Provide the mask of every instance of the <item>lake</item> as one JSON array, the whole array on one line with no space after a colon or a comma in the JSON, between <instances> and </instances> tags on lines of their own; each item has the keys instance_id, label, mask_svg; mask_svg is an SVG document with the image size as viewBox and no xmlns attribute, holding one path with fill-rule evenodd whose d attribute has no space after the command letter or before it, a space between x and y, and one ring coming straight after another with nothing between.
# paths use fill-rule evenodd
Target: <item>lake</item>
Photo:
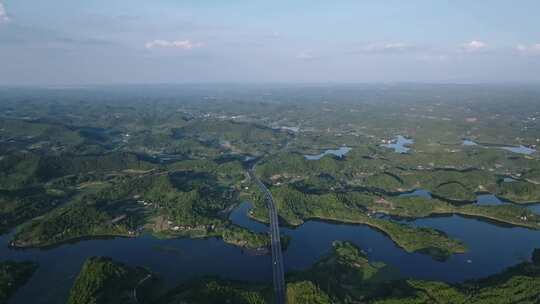
<instances>
[{"instance_id":1,"label":"lake","mask_svg":"<svg viewBox=\"0 0 540 304\"><path fill-rule=\"evenodd\" d=\"M332 241L337 240L345 240L350 241L366 251L371 261L381 261L399 269L402 276L423 279L441 280L451 282L457 282L475 278L481 278L501 271L508 267L529 259L534 248L540 247L540 231L535 231L523 228L513 228L498 226L475 219L454 215L450 216L419 219L405 222L414 226L435 228L445 232L450 236L464 241L469 249L468 253L453 256L445 262L434 261L431 257L422 254L405 252L381 232L364 225L350 225L331 223L320 221L309 221L296 228L281 228L282 233L293 237L284 255L284 262L286 271L295 271L307 269L330 250ZM243 217L237 213L233 221L239 225L262 232L267 231L266 226L247 218L245 211L249 211L249 204L245 203L241 205Z\"/></svg>"},{"instance_id":2,"label":"lake","mask_svg":"<svg viewBox=\"0 0 540 304\"><path fill-rule=\"evenodd\" d=\"M7 245L11 235L2 235L1 240L0 255L2 259L31 260L41 263L39 269L26 285L19 290L11 303L63 303L85 259L92 256L107 256L130 265L147 267L164 278L169 287L184 280L205 275L218 275L225 278L272 283L271 257L253 255L237 247L227 244L216 238L191 240L187 239L159 240L147 234L134 239L116 238L105 240L88 240L44 250L35 249L23 250L9 249ZM296 228L282 228L282 233L293 237L284 255L285 270L289 272L307 269L330 250L332 241L337 240L351 241L366 251L371 261L381 261L399 269L401 276L422 279L433 279L455 282L482 277L499 272L510 266L530 258L533 248L540 247L540 232L521 228L512 228L497 226L474 219L457 216L448 216L407 221L411 225L440 229L450 236L463 240L470 249L466 254L455 255L445 262L436 261L426 255L405 252L382 233L364 225L346 225L316 221L309 221ZM269 231L266 225L250 219L247 215L250 208L249 203L244 203L230 213L230 218L234 223L257 232Z\"/></svg>"},{"instance_id":3,"label":"lake","mask_svg":"<svg viewBox=\"0 0 540 304\"><path fill-rule=\"evenodd\" d=\"M477 199L476 204L481 205L493 205L510 204L514 204L510 202L499 199L497 196L490 194L482 194L477 196ZM524 207L530 210L535 213L540 214L540 203L536 203L532 204L515 204L516 205Z\"/></svg>"},{"instance_id":4,"label":"lake","mask_svg":"<svg viewBox=\"0 0 540 304\"><path fill-rule=\"evenodd\" d=\"M22 250L11 249L7 248L10 235L5 235L0 238L1 245L0 256L4 259L36 261L40 264L38 270L28 283L20 289L10 303L18 304L35 303L65 303L70 289L85 260L89 257L96 256L107 256L130 265L147 267L164 278L170 287L184 280L203 275L217 275L232 279L268 282L271 278L271 261L269 256L258 256L250 254L237 247L227 244L216 238L192 240L188 239L181 239L159 240L147 234L134 239L116 238L105 240L94 240L82 241L72 244L65 244L56 248L43 250L36 249Z\"/></svg>"},{"instance_id":5,"label":"lake","mask_svg":"<svg viewBox=\"0 0 540 304\"><path fill-rule=\"evenodd\" d=\"M489 147L493 147L501 149L515 153L527 155L530 155L536 152L536 150L522 145L518 146L514 146L492 145L481 145L471 140L466 140L466 139L462 141L462 145L467 146L479 146L489 148Z\"/></svg>"},{"instance_id":6,"label":"lake","mask_svg":"<svg viewBox=\"0 0 540 304\"><path fill-rule=\"evenodd\" d=\"M534 149L529 148L522 145L521 145L517 147L501 147L502 149L516 153L528 155L532 154L536 152L536 150Z\"/></svg>"},{"instance_id":7,"label":"lake","mask_svg":"<svg viewBox=\"0 0 540 304\"><path fill-rule=\"evenodd\" d=\"M398 135L394 141L393 143L387 144L382 144L381 146L389 148L394 149L394 152L399 153L407 153L410 149L408 146L412 145L415 142L411 139L408 139L400 135Z\"/></svg>"},{"instance_id":8,"label":"lake","mask_svg":"<svg viewBox=\"0 0 540 304\"><path fill-rule=\"evenodd\" d=\"M511 204L515 204L510 202L501 200L495 195L487 193L482 194L477 194L475 204L480 205L492 205ZM407 197L414 196L426 198L431 199L432 197L431 193L424 189L416 189L415 191L399 194L400 197ZM532 204L516 204L516 205L525 207L534 212L540 213L540 203L534 203ZM504 181L507 182L511 182L516 181L512 179L512 181Z\"/></svg>"},{"instance_id":9,"label":"lake","mask_svg":"<svg viewBox=\"0 0 540 304\"><path fill-rule=\"evenodd\" d=\"M474 146L479 145L473 141L469 140L463 140L462 144L465 146Z\"/></svg>"},{"instance_id":10,"label":"lake","mask_svg":"<svg viewBox=\"0 0 540 304\"><path fill-rule=\"evenodd\" d=\"M426 198L431 199L432 197L431 193L429 191L422 189L417 189L411 192L403 193L398 196L403 197L409 197L414 196Z\"/></svg>"},{"instance_id":11,"label":"lake","mask_svg":"<svg viewBox=\"0 0 540 304\"><path fill-rule=\"evenodd\" d=\"M342 157L346 155L353 148L346 147L344 146L337 149L329 149L319 154L315 155L304 155L304 157L308 160L318 160L327 155L333 155L338 157Z\"/></svg>"}]
</instances>

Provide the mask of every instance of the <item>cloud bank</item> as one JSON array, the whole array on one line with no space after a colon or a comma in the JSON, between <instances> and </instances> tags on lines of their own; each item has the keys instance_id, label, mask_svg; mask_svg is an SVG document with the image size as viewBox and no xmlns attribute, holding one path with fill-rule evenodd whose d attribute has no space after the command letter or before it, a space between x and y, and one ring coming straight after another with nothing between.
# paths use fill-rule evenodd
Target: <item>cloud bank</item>
<instances>
[{"instance_id":1,"label":"cloud bank","mask_svg":"<svg viewBox=\"0 0 540 304\"><path fill-rule=\"evenodd\" d=\"M196 43L192 42L189 40L178 40L174 41L162 40L154 40L146 43L145 46L147 49L166 48L172 49L191 50L195 48L201 47L204 45L201 43Z\"/></svg>"},{"instance_id":2,"label":"cloud bank","mask_svg":"<svg viewBox=\"0 0 540 304\"><path fill-rule=\"evenodd\" d=\"M0 2L0 24L9 22L10 20L10 18L9 18L6 10L2 2Z\"/></svg>"},{"instance_id":3,"label":"cloud bank","mask_svg":"<svg viewBox=\"0 0 540 304\"><path fill-rule=\"evenodd\" d=\"M415 50L416 48L415 46L410 44L399 42L390 42L392 43L376 44L369 44L360 49L360 53L371 53L375 54L382 53L400 53Z\"/></svg>"},{"instance_id":4,"label":"cloud bank","mask_svg":"<svg viewBox=\"0 0 540 304\"><path fill-rule=\"evenodd\" d=\"M529 46L521 44L517 45L516 48L517 51L522 54L529 55L540 55L540 43L537 43Z\"/></svg>"},{"instance_id":5,"label":"cloud bank","mask_svg":"<svg viewBox=\"0 0 540 304\"><path fill-rule=\"evenodd\" d=\"M487 44L484 42L476 40L473 40L473 41L462 44L462 50L466 51L467 52L475 52L483 50L486 48L487 48Z\"/></svg>"}]
</instances>

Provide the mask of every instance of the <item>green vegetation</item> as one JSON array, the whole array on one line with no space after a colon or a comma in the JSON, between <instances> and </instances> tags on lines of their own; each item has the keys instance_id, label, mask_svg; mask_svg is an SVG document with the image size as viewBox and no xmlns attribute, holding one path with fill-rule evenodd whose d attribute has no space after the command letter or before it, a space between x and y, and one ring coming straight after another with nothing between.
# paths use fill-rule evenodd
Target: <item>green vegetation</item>
<instances>
[{"instance_id":1,"label":"green vegetation","mask_svg":"<svg viewBox=\"0 0 540 304\"><path fill-rule=\"evenodd\" d=\"M38 266L31 262L24 262L4 261L0 263L0 304L4 304L8 303L9 298L14 294L16 290L26 283L36 270Z\"/></svg>"},{"instance_id":2,"label":"green vegetation","mask_svg":"<svg viewBox=\"0 0 540 304\"><path fill-rule=\"evenodd\" d=\"M54 208L61 203L64 198L64 193L54 193L42 188L24 188L19 190L0 190L0 233L4 233L11 228L31 218L41 215Z\"/></svg>"},{"instance_id":3,"label":"green vegetation","mask_svg":"<svg viewBox=\"0 0 540 304\"><path fill-rule=\"evenodd\" d=\"M149 170L156 167L150 163L143 161L133 154L125 153L108 153L110 154L96 155L70 156L53 156L41 158L35 174L40 180L45 181L64 176L82 174L90 172L116 172L129 169L134 170Z\"/></svg>"},{"instance_id":4,"label":"green vegetation","mask_svg":"<svg viewBox=\"0 0 540 304\"><path fill-rule=\"evenodd\" d=\"M523 181L514 181L512 182L503 182L499 184L497 191L497 195L509 200L516 202L526 203L529 202L540 202L540 183L534 183Z\"/></svg>"},{"instance_id":5,"label":"green vegetation","mask_svg":"<svg viewBox=\"0 0 540 304\"><path fill-rule=\"evenodd\" d=\"M306 220L314 219L327 220L355 224L365 224L381 231L386 234L399 246L409 252L417 252L429 254L438 259L444 259L453 254L465 252L466 248L460 241L448 238L444 233L428 228L418 228L395 222L381 219L371 216L358 206L359 202L378 200L375 196L358 193L329 193L320 195L303 193L287 186L271 188L277 206L279 215L290 225L300 225ZM256 210L263 208L263 201L255 200L255 210L253 216L258 217L262 212Z\"/></svg>"},{"instance_id":6,"label":"green vegetation","mask_svg":"<svg viewBox=\"0 0 540 304\"><path fill-rule=\"evenodd\" d=\"M232 224L227 215L242 199L249 199L256 205L250 217L267 223L269 215L257 189L246 177L247 160L257 161L257 174L271 189L284 224L296 226L310 220L325 220L370 226L381 231L407 252L421 252L441 260L466 250L465 244L431 228L419 228L398 222L394 218L412 219L447 214L457 214L536 230L540 229L540 216L519 205L480 206L474 203L478 193L491 193L514 203L540 202L540 153L525 155L504 150L499 147L525 145L538 150L540 125L536 88L440 85L390 86L252 87L192 87L147 89L148 95L137 89L118 88L54 90L0 88L0 234L15 229L14 245L22 247L43 247L87 237L120 236L135 237L146 231L161 237L220 238L229 243L251 249L267 248L269 237ZM525 296L514 300L526 303L535 296L519 289L535 283L534 275L513 276L504 282L480 283L478 296L465 285L450 285L437 282L401 281L390 287L398 293L394 298L378 299L379 285L387 267L368 262L361 252L341 243L333 251L334 258L326 257L305 276L289 284L290 303L396 301L427 302L444 297L459 299L462 295L479 302L481 297L496 302L513 292ZM233 282L203 280L186 300L204 296L204 290L256 303L261 299L268 300L266 289ZM399 154L380 145L400 134L414 140L409 153ZM343 146L352 148L344 157L325 156L318 160L308 160L304 156ZM433 195L432 199L398 196L416 189L424 189ZM344 277L323 277L324 270L337 269ZM479 144L470 146L461 143L466 138ZM512 177L514 181L503 181L504 177ZM345 267L355 263L363 267ZM246 287L250 295L241 293Z\"/></svg>"},{"instance_id":7,"label":"green vegetation","mask_svg":"<svg viewBox=\"0 0 540 304\"><path fill-rule=\"evenodd\" d=\"M138 174L121 175L109 180L105 183L91 184L85 183L83 187L79 186L78 195L74 196L70 203L24 225L15 237L14 244L21 247L36 246L48 246L75 239L87 237L116 236L137 236L140 227L145 226L160 236L171 237L209 237L213 236L221 237L227 242L240 246L254 249L268 246L268 235L257 234L231 224L221 216L222 211L237 203L235 191L218 181L218 177L203 172L179 171L169 174L158 171Z\"/></svg>"},{"instance_id":8,"label":"green vegetation","mask_svg":"<svg viewBox=\"0 0 540 304\"><path fill-rule=\"evenodd\" d=\"M149 288L152 284L152 275L143 269L130 267L113 261L107 258L96 258L89 258L84 264L70 292L68 304L91 304L138 303L139 298L143 299L144 290ZM136 299L134 292L137 288Z\"/></svg>"},{"instance_id":9,"label":"green vegetation","mask_svg":"<svg viewBox=\"0 0 540 304\"><path fill-rule=\"evenodd\" d=\"M394 216L413 218L442 214L461 214L534 229L540 229L540 217L526 209L510 205L500 206L477 206L471 203L476 200L476 193L489 190L508 199L518 202L535 201L537 186L530 182L500 182L500 177L490 171L479 169L438 168L431 163L416 166L408 165L406 160L417 156L407 154L395 160L400 162L392 165L388 159L377 156L377 150L368 148L361 148L351 151L344 160L327 156L317 161L307 160L300 155L282 153L268 158L257 168L257 172L268 184L287 188L286 192L290 195L291 188L306 195L310 195L308 201L298 203L292 200L280 212L283 218L291 225L299 225L303 219L297 215L313 212L315 218L323 205L327 210L344 203L348 208L356 207L364 211L388 214ZM436 198L430 200L416 197L398 197L397 194L419 188L426 189ZM537 162L532 162L518 158L519 165L537 166ZM264 215L261 210L254 210L259 220ZM335 216L331 216L327 219L342 221ZM301 194L293 194L297 200ZM344 201L336 205L335 201ZM278 193L283 190L274 190ZM317 202L320 198L323 202Z\"/></svg>"},{"instance_id":10,"label":"green vegetation","mask_svg":"<svg viewBox=\"0 0 540 304\"><path fill-rule=\"evenodd\" d=\"M526 262L511 268L500 274L492 276L488 278L477 281L472 281L457 285L452 285L440 282L419 281L415 280L408 280L403 288L408 289L409 296L389 297L385 299L377 300L372 303L376 304L411 303L411 304L446 303L459 304L463 303L482 304L492 303L499 304L520 303L531 304L540 302L540 264L528 263Z\"/></svg>"},{"instance_id":11,"label":"green vegetation","mask_svg":"<svg viewBox=\"0 0 540 304\"><path fill-rule=\"evenodd\" d=\"M115 175L104 181L96 182L92 181L79 183L74 188L75 194L68 203L44 216L29 222L20 229L14 238L14 245L21 247L36 247L49 246L75 239L90 237L119 236L137 236L144 227L162 237L221 237L228 243L252 249L267 248L269 237L265 234L257 234L240 227L235 226L223 217L224 212L237 204L237 191L232 184L244 176L235 173L231 169L242 170L230 163L211 166L212 162L198 161L199 166L189 164L192 170L168 172L160 170L133 172ZM177 163L175 168L182 168L182 163Z\"/></svg>"},{"instance_id":12,"label":"green vegetation","mask_svg":"<svg viewBox=\"0 0 540 304\"><path fill-rule=\"evenodd\" d=\"M225 242L250 249L259 249L263 248L265 249L269 248L270 244L270 240L268 235L255 233L247 229L237 226L231 225L224 229L221 236Z\"/></svg>"},{"instance_id":13,"label":"green vegetation","mask_svg":"<svg viewBox=\"0 0 540 304\"><path fill-rule=\"evenodd\" d=\"M367 255L354 245L348 242L335 241L330 253L324 257L307 271L294 274L290 276L290 280L297 281L308 280L314 282L328 294L333 298L332 303L337 302L348 302L362 301L368 298L371 298L383 292L380 287L387 283L397 278L397 270L394 270L382 263L372 263L367 259Z\"/></svg>"},{"instance_id":14,"label":"green vegetation","mask_svg":"<svg viewBox=\"0 0 540 304\"><path fill-rule=\"evenodd\" d=\"M275 131L268 127L262 125L237 122L230 120L210 120L195 120L180 128L173 130L173 137L177 139L182 139L187 138L194 139L222 148L229 149L234 152L239 152L255 154L259 151L266 151L280 145L287 137L286 133Z\"/></svg>"},{"instance_id":15,"label":"green vegetation","mask_svg":"<svg viewBox=\"0 0 540 304\"><path fill-rule=\"evenodd\" d=\"M389 193L402 192L419 188L426 189L435 195L449 200L461 202L475 201L475 192L484 189L496 187L497 178L493 173L480 170L464 170L440 168L431 163L414 166L408 166L399 159L393 164L387 159L377 155L375 150L361 149L351 151L344 160L324 156L321 160L315 161L306 160L302 155L287 154L283 153L270 158L258 167L258 174L270 183L294 183L299 181L310 184L312 180L324 175L327 180L334 180L337 188L362 187L383 193Z\"/></svg>"},{"instance_id":16,"label":"green vegetation","mask_svg":"<svg viewBox=\"0 0 540 304\"><path fill-rule=\"evenodd\" d=\"M532 262L525 262L510 268L499 274L483 279L454 285L441 282L397 279L394 271L383 264L369 262L361 251L352 244L344 242L334 242L332 252L314 265L311 269L304 273L298 273L291 276L290 280L311 280L317 289L325 290L332 300L327 303L368 303L372 304L409 303L479 303L537 303L540 299L540 264L535 258ZM535 254L540 251L536 249Z\"/></svg>"},{"instance_id":17,"label":"green vegetation","mask_svg":"<svg viewBox=\"0 0 540 304\"><path fill-rule=\"evenodd\" d=\"M287 303L294 304L328 304L332 303L329 297L310 281L302 281L304 282L287 283Z\"/></svg>"},{"instance_id":18,"label":"green vegetation","mask_svg":"<svg viewBox=\"0 0 540 304\"><path fill-rule=\"evenodd\" d=\"M83 206L71 206L59 210L40 219L31 222L20 230L15 237L14 241L14 245L20 247L37 247L50 246L67 241L85 237L118 236L128 235L128 228L122 224L116 224L113 217L91 205Z\"/></svg>"},{"instance_id":19,"label":"green vegetation","mask_svg":"<svg viewBox=\"0 0 540 304\"><path fill-rule=\"evenodd\" d=\"M227 281L209 278L194 281L183 284L175 288L156 303L162 304L185 303L210 304L232 303L245 304L260 304L269 303L268 298L269 288L264 286L260 286L243 283Z\"/></svg>"},{"instance_id":20,"label":"green vegetation","mask_svg":"<svg viewBox=\"0 0 540 304\"><path fill-rule=\"evenodd\" d=\"M312 303L332 303L341 304L364 303L374 304L433 303L498 303L502 304L519 303L537 303L540 298L540 261L538 257L540 249L535 250L532 262L525 262L510 268L499 274L480 280L470 281L460 284L450 284L442 282L401 279L397 271L379 262L371 262L359 248L348 242L335 241L329 253L306 271L293 273L287 276L287 303L307 304ZM272 286L223 280L216 278L203 278L186 282L164 293L159 288L159 278L140 282L149 275L142 269L128 267L105 258L92 258L86 262L72 289L69 303L113 303L118 300L124 303L133 303L132 290L136 285L139 303L171 304L176 303L243 303L247 304L272 303Z\"/></svg>"},{"instance_id":21,"label":"green vegetation","mask_svg":"<svg viewBox=\"0 0 540 304\"><path fill-rule=\"evenodd\" d=\"M33 154L15 152L0 158L0 189L7 190L14 190L26 187L36 182L37 178L35 175L39 162L39 157Z\"/></svg>"},{"instance_id":22,"label":"green vegetation","mask_svg":"<svg viewBox=\"0 0 540 304\"><path fill-rule=\"evenodd\" d=\"M474 204L454 205L435 198L430 199L421 197L403 197L387 196L378 200L366 201L355 201L359 207L365 208L371 212L387 214L393 216L408 218L417 218L426 217L434 215L457 214L475 217L481 219L494 221L538 230L540 227L540 216L531 211L526 208L512 204L496 205L480 205Z\"/></svg>"}]
</instances>

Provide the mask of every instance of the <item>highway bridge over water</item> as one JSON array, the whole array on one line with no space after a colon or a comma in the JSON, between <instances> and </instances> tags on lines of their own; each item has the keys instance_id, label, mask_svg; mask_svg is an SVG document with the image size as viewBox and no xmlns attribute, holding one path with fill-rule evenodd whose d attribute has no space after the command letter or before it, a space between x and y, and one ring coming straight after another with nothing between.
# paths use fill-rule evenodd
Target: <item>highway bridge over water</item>
<instances>
[{"instance_id":1,"label":"highway bridge over water","mask_svg":"<svg viewBox=\"0 0 540 304\"><path fill-rule=\"evenodd\" d=\"M250 177L258 186L263 193L268 207L270 219L271 254L272 258L273 277L273 281L276 303L279 304L286 304L286 286L284 276L284 270L282 253L282 249L280 241L280 236L277 209L273 200L271 193L268 189L256 176L253 168L249 172Z\"/></svg>"}]
</instances>

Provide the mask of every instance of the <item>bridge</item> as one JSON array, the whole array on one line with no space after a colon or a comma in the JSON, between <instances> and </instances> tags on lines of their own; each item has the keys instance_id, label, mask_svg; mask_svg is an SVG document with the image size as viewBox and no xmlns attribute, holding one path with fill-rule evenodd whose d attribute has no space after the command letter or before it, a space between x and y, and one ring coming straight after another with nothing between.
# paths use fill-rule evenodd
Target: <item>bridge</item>
<instances>
[{"instance_id":1,"label":"bridge","mask_svg":"<svg viewBox=\"0 0 540 304\"><path fill-rule=\"evenodd\" d=\"M269 212L270 223L271 250L273 274L273 283L276 302L278 304L286 304L286 286L284 276L284 270L282 253L282 249L280 241L280 236L277 209L273 200L271 193L268 189L256 176L254 172L254 167L249 172L250 177L257 185L264 194L264 198L267 204Z\"/></svg>"}]
</instances>

